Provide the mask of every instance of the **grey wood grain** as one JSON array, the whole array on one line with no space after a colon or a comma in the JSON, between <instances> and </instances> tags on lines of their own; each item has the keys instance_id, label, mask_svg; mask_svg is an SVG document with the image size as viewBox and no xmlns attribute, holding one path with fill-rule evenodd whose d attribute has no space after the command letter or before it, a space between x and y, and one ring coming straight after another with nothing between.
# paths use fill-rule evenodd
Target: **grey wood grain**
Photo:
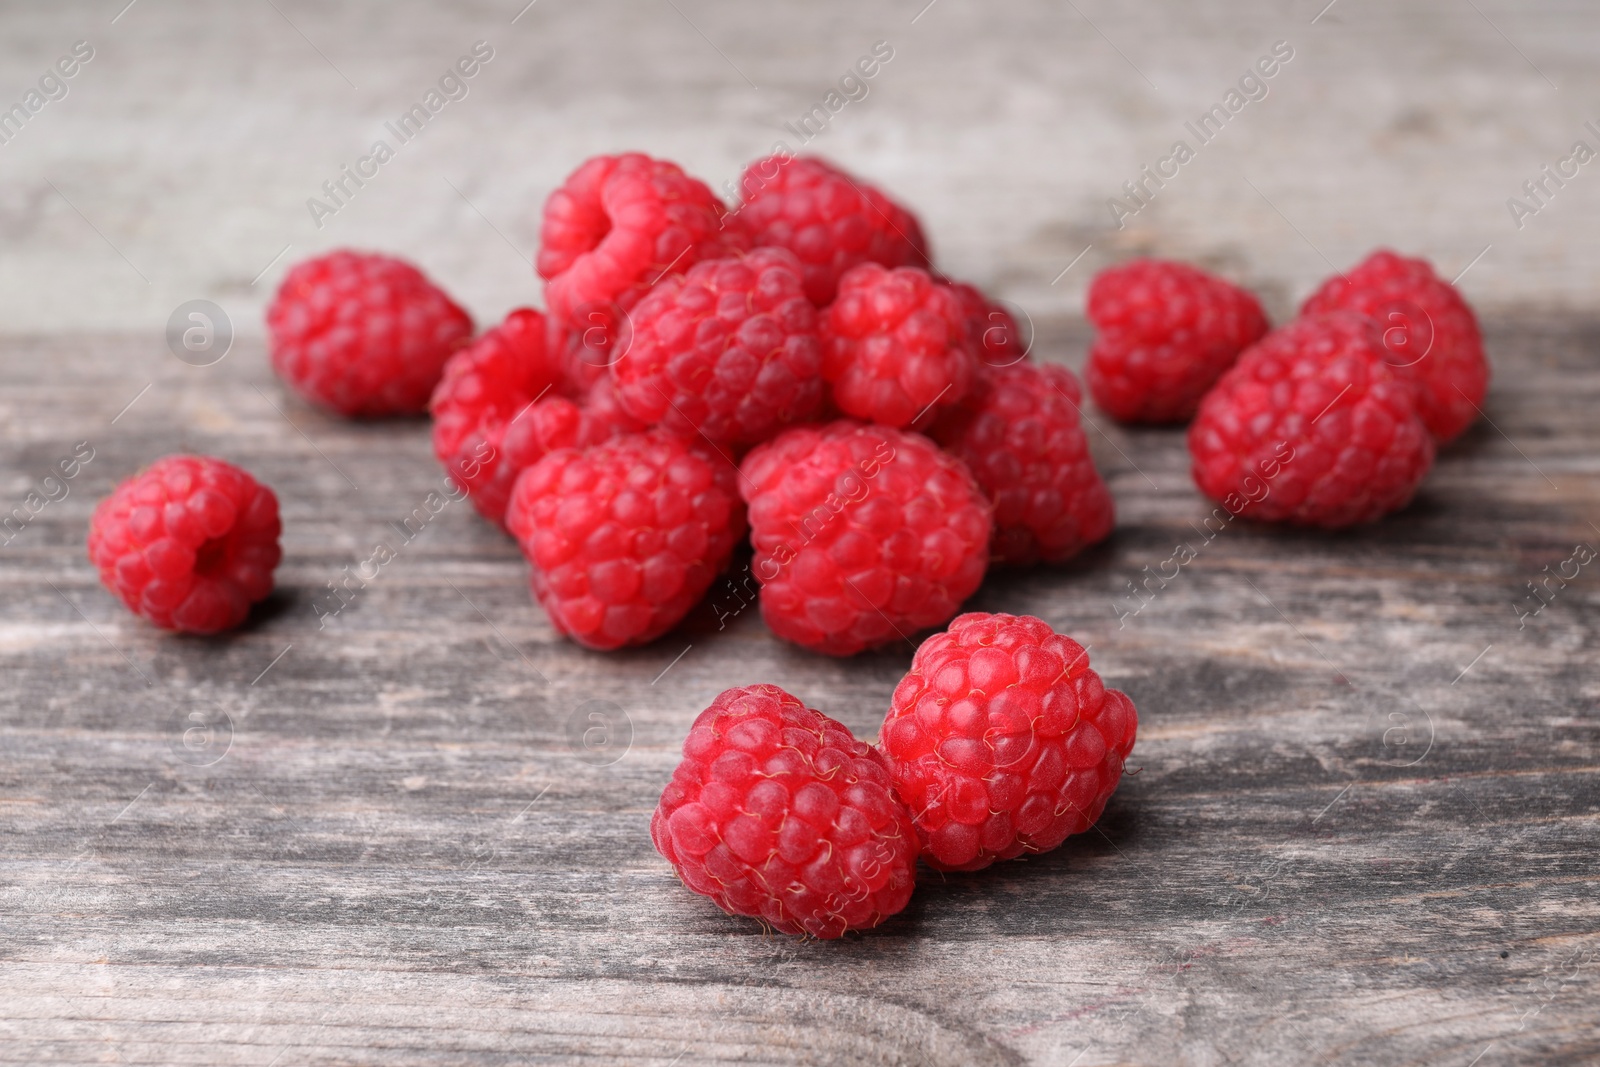
<instances>
[{"instance_id":1,"label":"grey wood grain","mask_svg":"<svg viewBox=\"0 0 1600 1067\"><path fill-rule=\"evenodd\" d=\"M1064 568L991 574L971 606L1037 614L1091 646L1096 667L1137 702L1142 723L1133 761L1099 828L1051 854L973 875L924 874L911 908L876 932L825 945L775 937L687 892L649 845L647 819L690 720L724 686L779 683L871 737L910 647L835 662L778 643L749 609L721 629L708 607L652 647L603 656L558 640L528 594L518 552L462 504L448 506L323 629L311 604L439 483L423 421L347 424L303 407L272 380L251 340L209 369L180 365L146 335L74 335L0 341L3 504L9 508L79 440L93 443L95 458L0 551L0 1061L24 1063L818 1063L843 1064L1582 1063L1600 1056L1600 904L1594 863L1600 796L1594 643L1600 582L1591 563L1518 629L1527 584L1600 537L1597 324L1547 317L1489 323L1497 376L1483 421L1443 453L1415 504L1381 524L1336 535L1231 524L1140 611L1118 619L1130 581L1168 557L1209 509L1190 484L1181 431L1119 429L1090 408L1092 442L1121 510L1113 539ZM245 465L278 489L286 524L278 592L241 633L207 640L163 635L126 613L97 583L81 546L93 501L142 464L179 447L213 452ZM1077 363L1085 340L1079 323L1041 322L1040 353Z\"/></svg>"}]
</instances>

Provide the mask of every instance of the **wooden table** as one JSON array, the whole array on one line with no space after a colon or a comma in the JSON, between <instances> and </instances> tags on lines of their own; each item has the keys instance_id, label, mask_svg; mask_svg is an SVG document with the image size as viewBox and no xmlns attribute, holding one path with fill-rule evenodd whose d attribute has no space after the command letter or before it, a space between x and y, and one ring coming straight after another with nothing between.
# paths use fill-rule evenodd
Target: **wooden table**
<instances>
[{"instance_id":1,"label":"wooden table","mask_svg":"<svg viewBox=\"0 0 1600 1067\"><path fill-rule=\"evenodd\" d=\"M777 682L870 737L910 656L906 646L839 662L777 643L750 610L721 631L707 611L649 648L602 656L558 640L528 593L514 546L460 504L447 506L323 629L312 603L441 484L422 421L353 425L318 414L284 394L252 340L210 368L154 360L148 334L5 340L6 507L82 440L95 458L0 551L0 671L0 1061L23 1063L807 1063L854 1064L1576 1063L1600 1058L1600 900L1596 894L1598 565L1583 566L1535 616L1527 587L1600 538L1597 323L1548 317L1487 323L1497 374L1484 419L1442 455L1414 505L1383 523L1338 535L1231 524L1140 611L1118 620L1129 581L1168 558L1209 509L1190 484L1181 432L1096 426L1090 435L1121 511L1113 539L1067 567L990 575L971 607L1033 613L1090 645L1097 669L1136 700L1142 727L1129 772L1098 828L1051 854L972 875L924 874L911 908L875 932L829 944L769 935L686 891L649 844L647 821L691 718L726 685ZM211 640L164 635L131 616L99 586L81 548L93 501L145 462L178 448L213 452L245 465L279 491L286 526L278 592L243 632ZM1085 339L1077 323L1041 322L1040 352L1077 362Z\"/></svg>"}]
</instances>

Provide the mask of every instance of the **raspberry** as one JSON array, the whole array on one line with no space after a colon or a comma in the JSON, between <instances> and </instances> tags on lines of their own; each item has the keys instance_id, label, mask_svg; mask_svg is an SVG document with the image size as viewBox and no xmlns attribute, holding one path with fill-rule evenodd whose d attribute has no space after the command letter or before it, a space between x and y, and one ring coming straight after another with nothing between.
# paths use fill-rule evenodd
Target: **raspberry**
<instances>
[{"instance_id":1,"label":"raspberry","mask_svg":"<svg viewBox=\"0 0 1600 1067\"><path fill-rule=\"evenodd\" d=\"M701 261L685 274L662 281L631 311L631 345L610 369L622 404L637 418L679 433L701 433L715 443L737 446L764 441L785 424L813 417L820 409L824 388L820 375L821 352L816 312L801 290L801 266L792 253L780 248L761 248L742 257Z\"/></svg>"},{"instance_id":2,"label":"raspberry","mask_svg":"<svg viewBox=\"0 0 1600 1067\"><path fill-rule=\"evenodd\" d=\"M369 417L423 412L448 358L472 337L472 318L413 266L395 258L349 251L338 251L299 263L288 273L267 312L273 366L280 377L304 398L347 416Z\"/></svg>"},{"instance_id":3,"label":"raspberry","mask_svg":"<svg viewBox=\"0 0 1600 1067\"><path fill-rule=\"evenodd\" d=\"M626 312L651 285L670 271L684 271L701 259L721 257L748 247L748 235L737 219L724 219L726 208L703 182L689 176L677 165L636 153L595 157L586 161L546 200L536 270L546 281L546 303L550 316L568 325L583 325L586 310L615 306Z\"/></svg>"},{"instance_id":4,"label":"raspberry","mask_svg":"<svg viewBox=\"0 0 1600 1067\"><path fill-rule=\"evenodd\" d=\"M779 154L749 164L741 179L743 203L737 212L751 233L754 245L786 247L804 263L806 296L820 309L833 301L840 276L858 264L871 261L886 267L930 265L927 244L917 218L877 189L821 159Z\"/></svg>"},{"instance_id":5,"label":"raspberry","mask_svg":"<svg viewBox=\"0 0 1600 1067\"><path fill-rule=\"evenodd\" d=\"M823 377L832 384L834 401L845 413L894 427L906 427L936 403L953 404L966 394L978 364L962 302L953 290L917 267L886 268L871 262L850 269L840 280L838 297L825 313L822 326L824 344Z\"/></svg>"},{"instance_id":6,"label":"raspberry","mask_svg":"<svg viewBox=\"0 0 1600 1067\"><path fill-rule=\"evenodd\" d=\"M754 549L753 572L761 585L762 616L776 635L819 652L845 657L948 620L980 584L986 568L992 511L965 465L918 434L842 420L819 427L796 427L751 451L742 465L741 488L749 505Z\"/></svg>"},{"instance_id":7,"label":"raspberry","mask_svg":"<svg viewBox=\"0 0 1600 1067\"><path fill-rule=\"evenodd\" d=\"M518 476L506 514L506 524L532 565L531 588L558 631L591 648L608 649L651 641L679 622L705 592L745 530L743 508L734 486L736 471L727 462L667 433L626 433L587 449L564 448L548 453Z\"/></svg>"},{"instance_id":8,"label":"raspberry","mask_svg":"<svg viewBox=\"0 0 1600 1067\"><path fill-rule=\"evenodd\" d=\"M652 842L691 890L709 897L728 913L757 917L783 933L834 939L851 930L870 929L904 908L913 890L917 845L909 814L895 796L881 756L841 724L811 708L775 685L729 688L698 716L683 746L684 757L664 791L651 823Z\"/></svg>"},{"instance_id":9,"label":"raspberry","mask_svg":"<svg viewBox=\"0 0 1600 1067\"><path fill-rule=\"evenodd\" d=\"M1105 688L1082 647L1035 617L969 612L952 621L947 631L926 639L914 655L911 669L895 690L878 746L888 763L897 793L910 809L928 864L936 869L970 871L1029 852L1045 852L1093 826L1116 787L1135 740L1137 716L1133 703L1121 692Z\"/></svg>"},{"instance_id":10,"label":"raspberry","mask_svg":"<svg viewBox=\"0 0 1600 1067\"><path fill-rule=\"evenodd\" d=\"M560 380L560 367L547 351L545 318L539 311L524 308L511 312L503 322L451 357L429 405L434 420L432 436L435 454L446 470L469 490L475 507L490 520L500 523L519 465L510 459L501 445L509 424L518 419ZM563 438L556 447L577 443Z\"/></svg>"},{"instance_id":11,"label":"raspberry","mask_svg":"<svg viewBox=\"0 0 1600 1067\"><path fill-rule=\"evenodd\" d=\"M265 598L273 589L273 572L281 558L278 502L274 493L241 468L209 456L173 455L159 460L121 484L97 505L90 522L88 554L106 588L118 595L130 610L162 628L206 635L233 628L245 620L252 604Z\"/></svg>"},{"instance_id":12,"label":"raspberry","mask_svg":"<svg viewBox=\"0 0 1600 1067\"><path fill-rule=\"evenodd\" d=\"M1193 415L1203 395L1243 350L1266 334L1269 324L1255 296L1222 279L1182 263L1158 260L1135 260L1101 272L1090 285L1087 314L1098 330L1085 371L1088 387L1097 404L1115 418L1127 422L1164 423L1185 421Z\"/></svg>"},{"instance_id":13,"label":"raspberry","mask_svg":"<svg viewBox=\"0 0 1600 1067\"><path fill-rule=\"evenodd\" d=\"M1373 322L1351 311L1303 317L1277 330L1248 350L1205 397L1187 435L1198 488L1236 515L1332 528L1370 521L1406 505L1433 461L1434 444L1415 409L1416 388L1386 364L1383 346Z\"/></svg>"},{"instance_id":14,"label":"raspberry","mask_svg":"<svg viewBox=\"0 0 1600 1067\"><path fill-rule=\"evenodd\" d=\"M959 298L966 319L970 344L981 365L988 367L1008 367L1028 358L1032 342L1023 338L1014 318L1004 305L987 297L980 289L968 283L950 281L946 282Z\"/></svg>"},{"instance_id":15,"label":"raspberry","mask_svg":"<svg viewBox=\"0 0 1600 1067\"><path fill-rule=\"evenodd\" d=\"M1437 277L1426 260L1406 258L1387 250L1378 250L1343 277L1330 278L1303 304L1302 315L1343 309L1358 312L1374 320L1382 333L1387 362L1400 376L1419 383L1418 412L1431 433L1440 442L1451 440L1473 423L1486 393L1490 374L1476 317L1455 286Z\"/></svg>"},{"instance_id":16,"label":"raspberry","mask_svg":"<svg viewBox=\"0 0 1600 1067\"><path fill-rule=\"evenodd\" d=\"M1115 517L1112 498L1094 465L1078 416L1076 379L1068 369L1057 365L1023 363L981 372L971 395L932 426L931 435L951 453L966 463L993 504L995 531L990 551L994 559L1011 564L1063 561L1109 534Z\"/></svg>"}]
</instances>

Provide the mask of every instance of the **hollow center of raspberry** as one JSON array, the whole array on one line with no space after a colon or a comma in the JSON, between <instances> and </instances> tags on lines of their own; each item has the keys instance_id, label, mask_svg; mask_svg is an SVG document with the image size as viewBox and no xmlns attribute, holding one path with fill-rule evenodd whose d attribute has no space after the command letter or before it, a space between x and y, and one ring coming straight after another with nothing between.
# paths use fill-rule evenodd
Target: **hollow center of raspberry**
<instances>
[{"instance_id":1,"label":"hollow center of raspberry","mask_svg":"<svg viewBox=\"0 0 1600 1067\"><path fill-rule=\"evenodd\" d=\"M195 572L202 575L210 575L221 569L226 562L228 538L225 536L206 540L196 551Z\"/></svg>"}]
</instances>

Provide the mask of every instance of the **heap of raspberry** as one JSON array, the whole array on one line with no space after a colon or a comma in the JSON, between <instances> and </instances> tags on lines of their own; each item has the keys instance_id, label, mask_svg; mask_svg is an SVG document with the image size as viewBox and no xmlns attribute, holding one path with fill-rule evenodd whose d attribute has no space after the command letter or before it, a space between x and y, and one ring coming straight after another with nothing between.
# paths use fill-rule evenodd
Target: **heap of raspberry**
<instances>
[{"instance_id":1,"label":"heap of raspberry","mask_svg":"<svg viewBox=\"0 0 1600 1067\"><path fill-rule=\"evenodd\" d=\"M1113 499L1096 469L1078 415L1076 379L1068 369L1057 365L1023 363L981 372L970 396L938 421L930 431L935 440L966 463L993 504L995 530L990 555L997 561L1018 565L1063 561L1107 536L1115 523Z\"/></svg>"},{"instance_id":2,"label":"heap of raspberry","mask_svg":"<svg viewBox=\"0 0 1600 1067\"><path fill-rule=\"evenodd\" d=\"M684 275L668 278L651 290L630 313L631 341L625 355L612 363L611 372L621 402L637 418L679 433L700 433L715 443L738 447L764 441L786 424L815 417L824 398L816 311L803 294L800 263L782 248L761 248L741 257L701 261Z\"/></svg>"},{"instance_id":3,"label":"heap of raspberry","mask_svg":"<svg viewBox=\"0 0 1600 1067\"><path fill-rule=\"evenodd\" d=\"M933 404L952 405L968 392L978 361L970 338L967 314L957 293L922 270L910 267L888 269L872 262L853 267L840 279L838 297L824 315L822 327L824 345L823 376L832 386L833 400L844 413L892 427L906 427L931 410Z\"/></svg>"},{"instance_id":4,"label":"heap of raspberry","mask_svg":"<svg viewBox=\"0 0 1600 1067\"><path fill-rule=\"evenodd\" d=\"M743 203L737 213L749 230L755 245L785 247L798 257L805 269L805 293L818 308L833 301L839 280L847 269L869 261L887 267L930 265L927 244L917 217L874 187L819 158L778 154L749 164L741 179Z\"/></svg>"},{"instance_id":5,"label":"heap of raspberry","mask_svg":"<svg viewBox=\"0 0 1600 1067\"><path fill-rule=\"evenodd\" d=\"M968 283L952 281L948 283L960 301L967 321L969 342L982 367L1008 367L1028 358L1030 341L1022 336L1014 317L1004 305L991 299L975 286Z\"/></svg>"},{"instance_id":6,"label":"heap of raspberry","mask_svg":"<svg viewBox=\"0 0 1600 1067\"><path fill-rule=\"evenodd\" d=\"M280 560L280 520L276 495L244 470L216 458L176 454L159 460L124 482L97 505L90 522L88 554L106 588L118 595L130 610L164 629L211 635L243 623L252 604L265 598L273 589L273 573Z\"/></svg>"},{"instance_id":7,"label":"heap of raspberry","mask_svg":"<svg viewBox=\"0 0 1600 1067\"><path fill-rule=\"evenodd\" d=\"M725 690L696 720L684 744L683 756L650 822L653 843L690 889L708 897L729 913L759 918L782 933L829 939L876 926L905 907L913 890L917 844L910 817L895 795L879 753L853 737L847 728L773 685L756 685Z\"/></svg>"},{"instance_id":8,"label":"heap of raspberry","mask_svg":"<svg viewBox=\"0 0 1600 1067\"><path fill-rule=\"evenodd\" d=\"M675 626L703 595L745 531L744 511L735 488L736 470L723 459L662 431L624 434L587 449L564 448L549 453L519 475L506 514L506 524L532 565L531 588L558 631L591 648L608 649L648 642Z\"/></svg>"},{"instance_id":9,"label":"heap of raspberry","mask_svg":"<svg viewBox=\"0 0 1600 1067\"><path fill-rule=\"evenodd\" d=\"M992 509L965 465L918 434L843 420L820 427L795 427L752 451L743 462L740 487L748 504L763 619L776 635L819 652L846 657L947 621L980 584L987 565Z\"/></svg>"},{"instance_id":10,"label":"heap of raspberry","mask_svg":"<svg viewBox=\"0 0 1600 1067\"><path fill-rule=\"evenodd\" d=\"M448 358L473 334L471 317L413 266L395 258L349 251L338 251L297 264L287 275L267 313L273 366L280 377L305 399L351 417L371 417L424 412Z\"/></svg>"},{"instance_id":11,"label":"heap of raspberry","mask_svg":"<svg viewBox=\"0 0 1600 1067\"><path fill-rule=\"evenodd\" d=\"M548 452L562 447L584 447L602 442L616 433L640 429L639 424L607 402L610 390L602 390L597 403L578 403L553 391L562 384L561 366L548 350L545 317L534 309L519 309L450 359L431 401L434 453L449 474L467 489L475 508L489 520L501 525L514 482L521 471Z\"/></svg>"},{"instance_id":12,"label":"heap of raspberry","mask_svg":"<svg viewBox=\"0 0 1600 1067\"><path fill-rule=\"evenodd\" d=\"M1272 333L1245 353L1206 396L1187 436L1198 487L1233 514L1335 529L1375 519L1406 505L1434 460L1434 444L1415 408L1416 387L1388 367L1385 350L1373 322L1353 312L1337 312L1300 318Z\"/></svg>"},{"instance_id":13,"label":"heap of raspberry","mask_svg":"<svg viewBox=\"0 0 1600 1067\"><path fill-rule=\"evenodd\" d=\"M1426 260L1402 257L1388 250L1378 250L1344 276L1331 277L1303 304L1301 315L1340 310L1356 311L1372 319L1380 330L1390 368L1419 385L1418 411L1430 432L1441 443L1461 434L1476 418L1487 389L1490 374L1476 317L1454 285L1437 277Z\"/></svg>"},{"instance_id":14,"label":"heap of raspberry","mask_svg":"<svg viewBox=\"0 0 1600 1067\"><path fill-rule=\"evenodd\" d=\"M945 632L930 637L917 650L910 670L895 690L879 743L901 799L912 813L926 861L936 869L970 871L1029 852L1045 852L1094 824L1116 787L1135 741L1136 709L1124 693L1104 688L1083 647L1032 616L971 613L956 618Z\"/></svg>"},{"instance_id":15,"label":"heap of raspberry","mask_svg":"<svg viewBox=\"0 0 1600 1067\"><path fill-rule=\"evenodd\" d=\"M1090 285L1087 314L1098 330L1084 374L1096 403L1119 421L1161 423L1183 421L1192 416L1204 394L1244 349L1265 335L1269 324L1259 303L1249 292L1186 264L1157 260L1136 260L1099 273Z\"/></svg>"},{"instance_id":16,"label":"heap of raspberry","mask_svg":"<svg viewBox=\"0 0 1600 1067\"><path fill-rule=\"evenodd\" d=\"M549 314L562 325L588 328L587 313L613 308L628 311L650 286L670 272L685 270L701 259L721 257L748 248L748 237L737 217L725 217L726 208L703 182L686 175L678 165L636 153L589 158L549 197L544 208L537 271L546 281L546 303Z\"/></svg>"}]
</instances>

